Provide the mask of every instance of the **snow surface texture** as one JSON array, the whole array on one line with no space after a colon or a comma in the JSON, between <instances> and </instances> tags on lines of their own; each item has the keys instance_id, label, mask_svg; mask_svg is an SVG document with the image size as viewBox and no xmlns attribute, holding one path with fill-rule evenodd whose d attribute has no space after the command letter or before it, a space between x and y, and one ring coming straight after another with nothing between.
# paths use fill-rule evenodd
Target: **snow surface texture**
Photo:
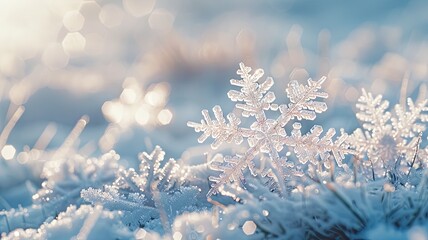
<instances>
[{"instance_id":1,"label":"snow surface texture","mask_svg":"<svg viewBox=\"0 0 428 240\"><path fill-rule=\"evenodd\" d=\"M236 143L235 147L223 149L233 155L206 155L207 163L186 165L177 160L164 158L166 153L158 145L149 153L141 152L137 170L120 164L120 157L113 150L97 158L88 157L71 147L70 143L86 124L85 118L80 119L65 143L49 157L56 160L42 161L41 175L46 179L32 197L34 203L27 207L14 208L0 212L2 237L9 239L216 239L244 238L259 239L335 239L376 238L383 234L413 238L426 236L428 216L428 173L425 169L428 147L421 147L428 107L426 99L414 102L409 98L405 107L397 103L393 116L388 110L388 102L363 90L357 106L360 111L356 115L363 123L362 127L349 136L342 130L341 135L334 140L335 130L330 128L322 137L323 127L316 125L303 135L301 131L301 122L294 122L288 134L286 126L291 120L314 120L317 114L327 110L327 105L319 100L329 96L321 90L326 77L316 81L309 79L306 86L292 79L285 90L290 103L274 105L275 95L269 90L275 82L271 77L261 81L264 72L261 68L254 71L241 63L237 72L241 79L232 79L231 84L241 87L240 91L232 90L228 93L230 99L237 102L236 109L244 117L254 117L255 121L247 128L240 125L242 120L232 113L225 120L220 105L213 108L215 119L211 119L206 109L202 111L204 118L201 123L189 122L189 126L203 133L198 142L203 142L210 136L215 139L212 148L220 150L221 143ZM279 112L277 118L269 118L267 111ZM197 159L205 156L196 154Z\"/></svg>"}]
</instances>

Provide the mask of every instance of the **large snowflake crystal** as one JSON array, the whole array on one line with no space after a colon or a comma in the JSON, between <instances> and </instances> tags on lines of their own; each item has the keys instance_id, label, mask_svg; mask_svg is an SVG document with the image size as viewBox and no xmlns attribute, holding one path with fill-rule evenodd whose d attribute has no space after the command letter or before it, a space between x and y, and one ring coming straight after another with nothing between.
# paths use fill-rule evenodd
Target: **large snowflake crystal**
<instances>
[{"instance_id":1,"label":"large snowflake crystal","mask_svg":"<svg viewBox=\"0 0 428 240\"><path fill-rule=\"evenodd\" d=\"M159 218L159 212L155 209L163 207L158 205L163 203L164 199L170 202L174 202L181 196L189 195L189 192L194 197L197 192L196 188L190 188L182 187L185 181L188 171L180 167L174 159L164 160L165 152L157 145L151 154L145 153L140 154L139 158L141 161L138 171L132 168L126 170L122 169L117 172L116 179L112 185L107 185L100 189L90 188L81 192L82 198L94 204L99 204L111 210L121 210L127 212L124 216L124 222L135 228L143 225L152 219ZM174 210L174 215L176 208L181 204L176 204L170 208Z\"/></svg>"},{"instance_id":2,"label":"large snowflake crystal","mask_svg":"<svg viewBox=\"0 0 428 240\"><path fill-rule=\"evenodd\" d=\"M389 102L382 99L381 94L375 97L363 89L362 94L358 101L357 107L359 111L356 115L359 120L363 123L363 129L357 129L351 136L350 141L359 154L361 159L366 157L370 161L363 162L367 167L372 169L372 173L381 176L386 174L388 170L395 168L397 160L403 163L401 164L413 165L416 160L428 157L428 149L419 149L422 133L427 128L423 123L428 121L427 107L428 100L426 99L417 103L408 98L407 103L407 107L399 104L395 105L394 112L388 112ZM405 161L401 161L404 157Z\"/></svg>"},{"instance_id":3,"label":"large snowflake crystal","mask_svg":"<svg viewBox=\"0 0 428 240\"><path fill-rule=\"evenodd\" d=\"M274 103L275 94L269 90L275 82L270 77L263 81L260 80L264 73L263 69L258 69L251 73L251 69L240 62L240 69L236 72L242 78L238 80L233 79L230 81L232 85L240 87L240 91L236 90L229 91L228 96L232 101L237 102L236 107L242 111L242 117L254 117L255 121L248 127L242 127L240 118L231 112L225 120L220 105L213 108L215 120L211 119L207 110L202 111L203 119L200 123L188 122L188 126L194 128L196 132L203 132L197 141L201 143L211 136L214 140L211 146L215 149L223 143L235 142L240 145L245 138L250 146L244 153L224 157L223 161L213 163L213 169L222 172L218 177L209 177L213 184L208 196L217 193L222 185L230 181L243 180L243 170L248 168L252 174L256 175L254 159L260 153L267 154L272 163L272 170L278 179L280 190L284 189L283 183L287 175L287 158L279 153L285 146L294 150L299 161L304 164L309 161L317 166L320 162L325 162L330 156L334 157L338 165L341 166L344 155L349 152L348 147L345 143L347 135L343 133L336 141L331 138L335 135L335 129L330 129L325 136L321 137L323 130L321 126L314 126L309 133L302 135L300 130L301 126L298 122L294 122L291 135L287 134L284 128L291 120L314 120L317 113L321 113L327 110L327 104L318 100L328 98L327 93L320 91L322 83L327 79L323 77L317 81L309 79L307 85L303 85L294 80L289 83L286 92L291 103L278 105ZM275 119L271 119L266 116L267 111L276 111L279 110L279 116Z\"/></svg>"}]
</instances>

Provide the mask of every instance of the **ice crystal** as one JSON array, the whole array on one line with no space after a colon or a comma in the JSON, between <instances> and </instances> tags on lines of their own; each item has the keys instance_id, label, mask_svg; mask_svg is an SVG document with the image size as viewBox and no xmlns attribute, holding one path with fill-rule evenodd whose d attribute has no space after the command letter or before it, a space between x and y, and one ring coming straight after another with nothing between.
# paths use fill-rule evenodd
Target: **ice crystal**
<instances>
[{"instance_id":1,"label":"ice crystal","mask_svg":"<svg viewBox=\"0 0 428 240\"><path fill-rule=\"evenodd\" d=\"M76 206L69 206L65 212L60 213L56 219L45 223L37 229L30 228L25 230L21 228L12 232L7 235L3 235L2 239L18 240L19 239L101 239L127 239L131 238L133 234L122 224L116 220L120 217L120 213L107 211L103 209L99 206L95 207L84 205L77 209Z\"/></svg>"},{"instance_id":2,"label":"ice crystal","mask_svg":"<svg viewBox=\"0 0 428 240\"><path fill-rule=\"evenodd\" d=\"M23 228L23 229L30 228L37 228L46 221L52 220L52 215L56 215L60 211L65 210L66 206L63 205L61 209L58 208L59 202L48 202L50 203L34 204L25 208L20 207L18 208L13 208L8 210L4 210L0 211L0 232L8 233L16 229Z\"/></svg>"},{"instance_id":3,"label":"ice crystal","mask_svg":"<svg viewBox=\"0 0 428 240\"><path fill-rule=\"evenodd\" d=\"M230 90L227 95L232 101L237 102L236 108L240 109L243 117L252 117L256 120L248 127L242 127L240 118L233 113L228 114L225 120L221 107L216 105L213 109L215 120L211 119L207 110L202 111L203 119L200 123L188 122L188 126L194 128L196 132L203 132L197 141L201 143L211 136L214 140L211 146L215 149L223 143L232 143L241 144L245 138L250 146L244 154L237 154L233 156L225 156L222 162L217 162L212 168L222 173L217 177L211 176L210 180L214 183L208 195L216 194L220 186L230 181L243 180L243 170L248 168L252 174L256 175L254 158L260 153L268 154L273 166L272 170L278 179L280 190L284 189L283 182L287 175L287 170L284 166L288 164L286 156L280 156L280 152L285 146L294 150L299 161L304 164L309 161L316 165L333 155L338 165L341 166L344 155L349 152L348 147L345 143L347 136L344 132L335 142L332 138L335 134L335 129L330 129L324 137L319 138L323 130L321 126L314 126L309 133L302 135L300 131L300 123L296 122L292 125L294 129L289 136L283 128L292 120L314 120L317 114L327 110L327 105L318 99L324 99L328 97L327 93L321 91L321 86L327 78L323 77L316 82L308 78L307 85L303 85L294 80L289 83L286 92L290 103L280 105L274 104L275 94L270 89L275 81L269 77L265 81L260 80L264 73L263 69L258 69L251 73L251 68L241 63L237 73L242 78L238 80L232 79L230 84L240 87L240 91L236 90ZM279 111L279 116L275 119L267 118L267 111Z\"/></svg>"},{"instance_id":4,"label":"ice crystal","mask_svg":"<svg viewBox=\"0 0 428 240\"><path fill-rule=\"evenodd\" d=\"M100 189L91 188L82 191L81 195L83 199L94 204L100 204L109 209L114 210L120 210L128 212L124 216L124 222L134 228L141 226L153 219L159 218L159 211L155 208L161 208L165 199L173 202L178 198L189 199L194 198L198 192L197 188L190 188L182 187L186 178L187 171L181 168L174 159L164 160L165 152L157 145L151 154L145 152L140 154L139 158L141 162L138 171L132 168L125 170L119 170L116 174L116 179L112 185L107 185ZM186 208L178 203L165 203L172 206L176 209L181 207ZM172 212L166 215L176 214L176 212ZM187 206L190 202L183 201Z\"/></svg>"},{"instance_id":5,"label":"ice crystal","mask_svg":"<svg viewBox=\"0 0 428 240\"><path fill-rule=\"evenodd\" d=\"M357 107L359 111L356 115L359 120L363 123L362 128L354 131L350 138L350 142L359 154L360 158L365 158L369 160L363 163L365 168L372 169L372 177L379 176L385 176L387 172L398 167L396 163L404 158L403 164L413 165L416 160L428 157L426 149L418 150L422 133L427 128L423 123L428 121L427 107L428 99L415 103L409 97L407 100L407 108L399 104L395 105L394 112L388 112L389 103L387 100L383 100L381 94L375 97L363 89L362 94L358 101Z\"/></svg>"},{"instance_id":6,"label":"ice crystal","mask_svg":"<svg viewBox=\"0 0 428 240\"><path fill-rule=\"evenodd\" d=\"M52 162L50 164L46 164L42 174L48 179L42 183L42 187L33 197L33 201L40 202L59 201L72 202L80 196L80 190L90 187L99 187L105 184L111 183L115 178L115 173L119 168L118 161L120 157L113 151L112 151L103 155L99 158L89 158L79 155L75 155L69 158L65 158L64 161Z\"/></svg>"}]
</instances>

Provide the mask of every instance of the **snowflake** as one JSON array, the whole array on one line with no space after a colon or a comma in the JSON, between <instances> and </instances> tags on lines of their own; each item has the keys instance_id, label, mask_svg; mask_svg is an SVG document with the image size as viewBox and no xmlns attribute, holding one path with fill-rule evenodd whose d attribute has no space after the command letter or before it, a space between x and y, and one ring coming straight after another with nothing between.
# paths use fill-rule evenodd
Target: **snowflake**
<instances>
[{"instance_id":1,"label":"snowflake","mask_svg":"<svg viewBox=\"0 0 428 240\"><path fill-rule=\"evenodd\" d=\"M323 130L321 126L314 126L308 134L302 135L300 131L301 124L297 122L292 125L294 129L289 136L283 128L292 120L314 120L317 113L321 113L327 110L327 105L317 99L324 99L328 97L327 93L320 91L322 83L327 79L323 77L317 81L308 80L308 85L302 85L294 80L289 83L286 92L291 103L279 105L274 104L275 94L269 90L275 82L270 77L263 81L259 81L265 72L260 68L251 73L251 69L240 62L240 68L236 73L241 76L240 80L231 79L231 85L241 87L240 91L230 89L228 96L232 101L237 102L236 107L242 111L242 117L254 117L255 121L249 128L240 126L242 120L233 113L227 114L227 122L220 106L214 106L213 111L216 119L212 120L207 110L201 111L204 118L200 123L188 122L188 126L194 128L196 132L203 132L197 141L201 143L211 136L214 140L211 146L215 149L223 143L235 142L240 145L245 138L250 146L244 154L237 154L233 156L225 156L221 163L216 162L212 169L222 172L218 177L211 176L210 180L214 182L208 196L219 192L219 187L230 181L243 180L243 170L248 168L252 174L256 175L254 159L260 153L267 154L272 163L272 170L279 180L280 190L285 189L283 183L287 175L285 167L288 162L286 156L282 157L279 153L285 146L294 150L299 161L303 164L310 162L316 165L333 155L338 165L342 166L343 155L350 152L345 141L348 136L344 133L335 141L331 140L335 133L335 129L329 129L326 135L320 139ZM269 111L280 111L279 116L275 119L269 119L265 113Z\"/></svg>"},{"instance_id":2,"label":"snowflake","mask_svg":"<svg viewBox=\"0 0 428 240\"><path fill-rule=\"evenodd\" d=\"M361 159L367 157L368 161L363 163L365 167L372 169L373 178L376 175L384 177L388 170L395 169L398 161L407 160L402 163L414 165L415 157L421 159L426 157L426 149L418 150L421 139L421 134L426 128L423 123L428 121L428 115L423 112L428 112L428 99L415 104L409 97L407 103L408 111L404 105L396 104L393 113L387 111L390 103L386 100L383 100L381 95L374 97L371 93L367 93L363 88L362 95L358 101L357 107L359 111L356 115L359 120L363 122L362 129L358 129L351 135L350 140L352 147L356 149Z\"/></svg>"},{"instance_id":3,"label":"snowflake","mask_svg":"<svg viewBox=\"0 0 428 240\"><path fill-rule=\"evenodd\" d=\"M160 217L157 208L161 208L165 204L171 206L170 211L166 215L171 216L177 214L176 209L181 208L186 209L191 201L187 200L194 198L198 192L198 188L186 187L183 186L187 175L187 170L180 167L174 159L164 160L165 152L157 145L151 154L145 153L141 153L139 157L141 161L138 171L132 168L126 170L122 169L117 172L116 179L112 185L107 185L100 189L90 188L82 191L81 195L83 199L94 204L100 204L109 209L114 210L119 210L127 212L124 216L123 221L133 228L139 227L145 224L149 221ZM181 203L176 202L183 200Z\"/></svg>"}]
</instances>

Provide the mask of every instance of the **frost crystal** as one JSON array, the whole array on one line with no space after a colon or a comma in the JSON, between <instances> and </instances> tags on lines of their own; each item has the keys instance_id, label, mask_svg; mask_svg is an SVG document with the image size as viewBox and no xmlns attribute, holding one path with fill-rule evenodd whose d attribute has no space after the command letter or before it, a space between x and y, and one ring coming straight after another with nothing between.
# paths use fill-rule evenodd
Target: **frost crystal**
<instances>
[{"instance_id":1,"label":"frost crystal","mask_svg":"<svg viewBox=\"0 0 428 240\"><path fill-rule=\"evenodd\" d=\"M164 160L165 152L157 145L151 154L145 153L140 154L139 158L141 162L138 170L131 168L127 170L119 170L116 175L116 179L112 185L107 185L100 189L90 188L81 192L82 198L94 204L100 204L109 209L126 211L130 214L124 214L124 222L135 228L140 226L152 219L159 218L159 214L157 208L161 208L158 205L161 201L158 195L163 193L170 194L169 196L161 196L174 202L174 198L182 196L190 197L186 193L191 192L193 197L196 193L193 188L180 187L183 185L187 175L187 171L180 168L180 167L174 159Z\"/></svg>"},{"instance_id":2,"label":"frost crystal","mask_svg":"<svg viewBox=\"0 0 428 240\"><path fill-rule=\"evenodd\" d=\"M76 154L73 157L55 162L53 160L50 164L46 164L42 174L48 179L42 183L42 188L32 198L37 202L62 201L68 202L69 201L73 202L73 200L79 197L81 190L90 187L97 187L107 183L111 183L115 177L115 172L118 170L119 166L117 162L120 157L113 151L112 151L103 155L99 158L87 158Z\"/></svg>"},{"instance_id":3,"label":"frost crystal","mask_svg":"<svg viewBox=\"0 0 428 240\"><path fill-rule=\"evenodd\" d=\"M46 222L37 229L30 228L25 230L21 228L15 230L7 235L2 236L2 239L18 240L21 239L34 239L38 240L47 239L128 239L132 237L132 233L124 225L116 220L120 217L120 213L107 211L98 206L94 207L85 205L82 205L79 209L72 205L65 212L61 212L56 218L56 219L49 222Z\"/></svg>"},{"instance_id":4,"label":"frost crystal","mask_svg":"<svg viewBox=\"0 0 428 240\"><path fill-rule=\"evenodd\" d=\"M367 157L369 161L364 162L365 167L372 169L373 175L384 176L388 170L395 169L398 161L404 158L403 164L407 164L411 165L416 160L415 157L421 159L428 157L428 149L422 149L418 151L421 135L426 128L423 123L428 121L428 114L425 113L428 112L427 99L418 103L414 103L409 97L407 103L408 110L406 112L406 107L399 104L395 105L394 112L392 113L388 111L389 102L382 99L381 95L374 97L363 89L362 94L358 101L357 107L359 111L356 115L359 120L363 122L362 129L358 129L350 136L350 141L359 154L361 158Z\"/></svg>"},{"instance_id":5,"label":"frost crystal","mask_svg":"<svg viewBox=\"0 0 428 240\"><path fill-rule=\"evenodd\" d=\"M238 80L233 79L230 81L232 85L240 87L240 91L236 90L230 90L227 95L232 101L237 102L236 107L242 111L242 117L254 117L255 121L248 127L240 127L241 119L233 113L228 114L225 120L221 107L216 105L213 109L215 120L211 119L207 110L202 111L203 119L200 123L188 122L188 126L194 128L196 132L203 132L197 141L201 143L211 136L214 140L211 146L215 149L223 143L235 142L240 145L245 138L250 146L244 154L237 154L233 156L225 156L222 162L215 162L213 169L222 172L218 177L209 177L214 183L207 196L217 193L222 185L230 181L243 180L243 170L247 168L256 176L254 158L260 153L268 155L272 163L272 170L278 179L279 186L284 189L283 183L287 175L287 169L285 169L287 158L278 154L285 146L293 149L302 165L309 161L316 165L333 155L338 165L341 166L344 155L349 152L348 147L344 142L348 136L344 133L335 141L331 140L335 133L335 129L330 129L324 137L319 138L323 130L321 126L314 126L310 133L302 135L300 131L300 123L294 123L292 134L288 136L284 128L292 119L303 120L314 120L317 113L321 113L327 110L326 104L318 100L328 98L327 93L320 91L322 83L327 79L323 77L317 81L309 79L307 85L303 85L294 80L289 83L286 92L291 103L279 105L274 103L275 95L270 89L274 83L273 79L269 77L263 81L259 81L265 72L260 68L251 73L251 68L241 63L237 73L242 78ZM276 119L269 119L266 114L268 110L281 112Z\"/></svg>"}]
</instances>

